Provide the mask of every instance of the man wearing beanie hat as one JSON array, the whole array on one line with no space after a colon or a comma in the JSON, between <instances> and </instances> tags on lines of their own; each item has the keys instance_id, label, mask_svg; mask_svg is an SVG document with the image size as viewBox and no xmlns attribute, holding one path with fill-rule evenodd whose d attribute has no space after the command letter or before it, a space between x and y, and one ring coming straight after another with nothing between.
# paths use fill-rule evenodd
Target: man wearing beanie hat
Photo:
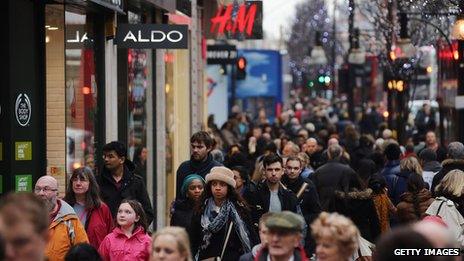
<instances>
[{"instance_id":1,"label":"man wearing beanie hat","mask_svg":"<svg viewBox=\"0 0 464 261\"><path fill-rule=\"evenodd\" d=\"M284 173L283 162L282 158L275 154L269 154L263 158L263 162L265 181L258 184L256 190L252 191L247 191L243 197L247 200L252 210L253 225L255 226L255 231L257 231L259 220L262 215L267 212L278 212L286 210L297 213L298 205L297 199L294 193L282 186L281 179Z\"/></svg>"},{"instance_id":2,"label":"man wearing beanie hat","mask_svg":"<svg viewBox=\"0 0 464 261\"><path fill-rule=\"evenodd\" d=\"M302 236L302 231L304 227L304 219L299 215L286 210L278 213L273 213L267 220L264 225L268 228L267 237L267 246L259 252L255 260L259 261L276 260L291 260L296 261L305 260L309 260L306 255L300 243Z\"/></svg>"}]
</instances>

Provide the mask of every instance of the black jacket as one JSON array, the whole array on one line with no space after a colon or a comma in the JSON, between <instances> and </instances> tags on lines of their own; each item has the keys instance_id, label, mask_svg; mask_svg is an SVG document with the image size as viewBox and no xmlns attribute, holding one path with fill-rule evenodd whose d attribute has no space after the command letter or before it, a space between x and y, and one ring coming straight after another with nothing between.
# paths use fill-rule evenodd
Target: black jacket
<instances>
[{"instance_id":1,"label":"black jacket","mask_svg":"<svg viewBox=\"0 0 464 261\"><path fill-rule=\"evenodd\" d=\"M373 199L373 193L371 189L367 189L360 191L355 190L350 192L336 191L334 199L330 205L329 210L331 212L337 212L350 218L358 228L362 237L371 242L374 242L381 233L379 220Z\"/></svg>"},{"instance_id":2,"label":"black jacket","mask_svg":"<svg viewBox=\"0 0 464 261\"><path fill-rule=\"evenodd\" d=\"M314 172L310 177L314 184L317 189L322 210L328 210L328 205L334 194L335 190L343 191L347 191L350 177L357 174L347 165L346 165L334 160L330 160Z\"/></svg>"},{"instance_id":3,"label":"black jacket","mask_svg":"<svg viewBox=\"0 0 464 261\"><path fill-rule=\"evenodd\" d=\"M147 219L147 223L150 224L154 218L154 213L143 178L138 175L134 174L135 166L130 160L126 160L124 167L124 171L122 179L122 185L119 191L117 188L116 184L110 172L104 166L100 175L96 177L100 189L100 193L103 201L107 204L111 211L113 218L116 218L117 211L123 199L134 199L140 202L145 212Z\"/></svg>"},{"instance_id":4,"label":"black jacket","mask_svg":"<svg viewBox=\"0 0 464 261\"><path fill-rule=\"evenodd\" d=\"M229 215L229 219L227 222L227 226L225 225L216 233L214 233L210 239L210 245L205 249L200 251L199 256L199 260L200 260L212 257L219 257L223 248L228 228L232 219ZM192 253L194 257L203 242L203 236L204 236L201 224L201 216L204 210L200 212L202 213L194 212L190 229L188 234L190 238ZM243 248L239 237L235 229L236 224L234 224L229 240L225 248L225 252L222 260L229 261L238 261L241 255L245 254L245 250ZM251 226L249 211L242 207L236 204L234 204L248 231L248 235L250 240L250 247L253 247L257 243L258 239Z\"/></svg>"},{"instance_id":5,"label":"black jacket","mask_svg":"<svg viewBox=\"0 0 464 261\"><path fill-rule=\"evenodd\" d=\"M195 203L191 200L187 199L178 199L174 201L174 202L171 209L171 216L170 225L173 226L177 226L184 227L189 232L190 228L193 216L194 208Z\"/></svg>"},{"instance_id":6,"label":"black jacket","mask_svg":"<svg viewBox=\"0 0 464 261\"><path fill-rule=\"evenodd\" d=\"M433 179L431 191L434 196L435 196L435 188L441 181L448 172L454 169L458 169L464 171L464 159L447 159L442 162L442 168L440 172L435 175Z\"/></svg>"},{"instance_id":7,"label":"black jacket","mask_svg":"<svg viewBox=\"0 0 464 261\"><path fill-rule=\"evenodd\" d=\"M263 214L268 212L270 203L270 192L268 187L266 181L265 181L258 184L255 191L249 191L244 194L244 198L250 206L251 210L251 215L253 224L257 233L259 220ZM287 210L292 212L297 213L298 201L294 193L291 191L282 187L279 187L278 194L281 204L282 211Z\"/></svg>"},{"instance_id":8,"label":"black jacket","mask_svg":"<svg viewBox=\"0 0 464 261\"><path fill-rule=\"evenodd\" d=\"M177 170L176 174L177 178L176 185L176 198L180 197L181 188L183 181L185 177L191 174L196 174L201 176L204 178L210 171L213 167L218 166L222 166L222 164L216 161L212 157L209 153L205 161L197 162L199 161L189 160L185 161L181 164Z\"/></svg>"},{"instance_id":9,"label":"black jacket","mask_svg":"<svg viewBox=\"0 0 464 261\"><path fill-rule=\"evenodd\" d=\"M321 208L317 191L312 181L308 179L305 179L300 176L294 180L290 180L287 175L282 178L282 183L297 196L298 193L305 183L307 186L304 191L298 199L299 204L305 221L308 226L308 230L306 233L305 244L304 249L309 257L315 250L315 240L312 238L310 224L317 218L321 211Z\"/></svg>"}]
</instances>

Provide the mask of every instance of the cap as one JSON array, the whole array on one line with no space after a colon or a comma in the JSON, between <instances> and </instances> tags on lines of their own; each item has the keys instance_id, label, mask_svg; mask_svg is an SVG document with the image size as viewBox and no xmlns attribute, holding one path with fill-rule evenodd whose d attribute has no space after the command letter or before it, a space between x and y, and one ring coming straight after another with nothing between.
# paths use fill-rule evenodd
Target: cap
<instances>
[{"instance_id":1,"label":"cap","mask_svg":"<svg viewBox=\"0 0 464 261\"><path fill-rule=\"evenodd\" d=\"M287 231L300 232L303 230L304 223L304 219L299 215L289 211L284 211L280 212L274 213L266 220L265 225L269 230L275 229Z\"/></svg>"}]
</instances>

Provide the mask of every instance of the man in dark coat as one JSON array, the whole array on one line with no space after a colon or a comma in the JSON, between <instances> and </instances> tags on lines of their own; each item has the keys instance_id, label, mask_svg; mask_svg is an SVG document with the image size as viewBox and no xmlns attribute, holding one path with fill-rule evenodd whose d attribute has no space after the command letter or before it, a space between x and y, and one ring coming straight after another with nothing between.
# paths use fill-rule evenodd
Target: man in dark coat
<instances>
[{"instance_id":1,"label":"man in dark coat","mask_svg":"<svg viewBox=\"0 0 464 261\"><path fill-rule=\"evenodd\" d=\"M347 165L340 162L343 155L343 148L339 145L335 144L328 147L327 153L329 158L329 161L318 169L317 168L316 172L310 177L317 189L322 209L322 210L327 211L331 199L333 198L335 190L343 191L347 191L349 182L350 176L355 175L355 173L353 169Z\"/></svg>"},{"instance_id":2,"label":"man in dark coat","mask_svg":"<svg viewBox=\"0 0 464 261\"><path fill-rule=\"evenodd\" d=\"M326 163L326 159L324 156L322 143L315 138L310 137L312 138L307 139L306 142L305 151L309 157L310 159L310 163L311 167L315 170L321 166L325 163Z\"/></svg>"},{"instance_id":3,"label":"man in dark coat","mask_svg":"<svg viewBox=\"0 0 464 261\"><path fill-rule=\"evenodd\" d=\"M442 166L440 162L437 161L437 157L436 152L431 149L425 148L420 152L419 156L421 164L423 170L422 175L423 179L428 185L428 189L432 188L433 177L442 170Z\"/></svg>"},{"instance_id":4,"label":"man in dark coat","mask_svg":"<svg viewBox=\"0 0 464 261\"><path fill-rule=\"evenodd\" d=\"M191 151L191 156L190 160L185 161L181 164L177 170L176 174L177 178L176 183L176 197L180 196L181 187L185 177L191 174L196 174L204 178L210 171L213 167L218 166L222 166L222 164L214 160L210 154L213 144L213 140L207 132L203 131L200 131L192 135L190 139Z\"/></svg>"},{"instance_id":5,"label":"man in dark coat","mask_svg":"<svg viewBox=\"0 0 464 261\"><path fill-rule=\"evenodd\" d=\"M104 166L100 174L96 178L99 185L102 199L108 206L110 208L113 218L115 218L119 207L123 199L134 199L141 203L147 217L148 225L154 220L154 213L151 202L149 198L145 184L142 177L134 173L135 169L135 165L127 159L127 148L120 142L114 141L107 144L103 147Z\"/></svg>"},{"instance_id":6,"label":"man in dark coat","mask_svg":"<svg viewBox=\"0 0 464 261\"><path fill-rule=\"evenodd\" d=\"M450 171L454 169L464 170L464 145L460 142L451 142L448 146L448 158L442 162L442 170L433 177L432 188L431 187L432 195L435 191L435 188L441 181L446 174Z\"/></svg>"},{"instance_id":7,"label":"man in dark coat","mask_svg":"<svg viewBox=\"0 0 464 261\"><path fill-rule=\"evenodd\" d=\"M286 174L282 179L282 183L297 196L298 201L306 224L310 225L317 217L321 211L321 207L319 201L318 195L315 186L311 180L302 178L300 174L301 174L302 165L300 160L298 157L290 156L286 162ZM314 251L315 249L315 242L311 235L310 229L306 231L305 246L305 250L309 257Z\"/></svg>"},{"instance_id":8,"label":"man in dark coat","mask_svg":"<svg viewBox=\"0 0 464 261\"><path fill-rule=\"evenodd\" d=\"M247 191L244 195L245 199L251 207L252 218L254 227L257 233L259 220L264 213L271 212L278 212L288 210L296 213L298 209L298 202L296 197L293 192L283 187L280 182L283 174L284 174L283 161L281 157L276 154L269 154L263 158L263 165L266 178L264 182L259 183L255 191Z\"/></svg>"},{"instance_id":9,"label":"man in dark coat","mask_svg":"<svg viewBox=\"0 0 464 261\"><path fill-rule=\"evenodd\" d=\"M401 171L400 170L400 162L401 150L398 144L392 142L385 147L384 154L387 161L383 169L380 174L384 177L387 182L387 187L390 193L393 189L393 187L396 182L397 176Z\"/></svg>"}]
</instances>

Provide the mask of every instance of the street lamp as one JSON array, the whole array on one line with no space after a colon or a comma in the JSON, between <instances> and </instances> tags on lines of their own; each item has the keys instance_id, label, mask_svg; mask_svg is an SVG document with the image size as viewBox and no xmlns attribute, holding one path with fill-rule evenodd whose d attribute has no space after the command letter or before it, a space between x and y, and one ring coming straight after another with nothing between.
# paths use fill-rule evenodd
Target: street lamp
<instances>
[{"instance_id":1,"label":"street lamp","mask_svg":"<svg viewBox=\"0 0 464 261\"><path fill-rule=\"evenodd\" d=\"M354 32L353 41L353 45L348 56L348 62L351 64L355 64L360 65L365 63L366 58L366 54L364 50L360 48L359 41L359 28L355 28L353 34Z\"/></svg>"},{"instance_id":2,"label":"street lamp","mask_svg":"<svg viewBox=\"0 0 464 261\"><path fill-rule=\"evenodd\" d=\"M312 50L311 51L309 64L312 65L327 65L328 62L326 57L325 52L322 46L321 39L320 41L321 35L320 31L316 31L315 44Z\"/></svg>"},{"instance_id":3,"label":"street lamp","mask_svg":"<svg viewBox=\"0 0 464 261\"><path fill-rule=\"evenodd\" d=\"M408 28L408 21L407 14L405 13L400 13L400 38L397 40L396 47L394 51L394 56L392 60L396 60L394 59L399 58L409 59L415 56L416 54L416 49L413 45L410 38L409 39Z\"/></svg>"},{"instance_id":4,"label":"street lamp","mask_svg":"<svg viewBox=\"0 0 464 261\"><path fill-rule=\"evenodd\" d=\"M458 40L464 40L464 18L463 16L459 16L455 22L455 23L452 30L452 34L453 38L457 39Z\"/></svg>"}]
</instances>

